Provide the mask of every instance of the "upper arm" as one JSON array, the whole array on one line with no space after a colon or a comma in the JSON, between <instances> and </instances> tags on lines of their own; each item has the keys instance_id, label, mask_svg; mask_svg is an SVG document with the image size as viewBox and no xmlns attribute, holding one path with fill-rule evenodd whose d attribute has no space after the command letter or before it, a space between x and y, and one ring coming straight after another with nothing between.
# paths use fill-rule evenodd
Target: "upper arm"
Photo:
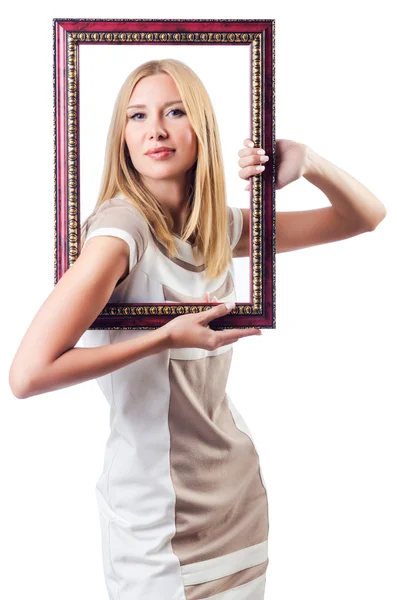
<instances>
[{"instance_id":1,"label":"upper arm","mask_svg":"<svg viewBox=\"0 0 397 600\"><path fill-rule=\"evenodd\" d=\"M147 245L148 235L146 222L134 206L125 199L116 197L102 203L87 221L86 235L82 249L76 261L64 274L39 310L22 340L10 369L9 380L11 388L20 390L28 389L30 383L39 370L54 361L64 352L74 347L83 334L90 326L108 302L118 282L129 273L141 258Z\"/></svg>"},{"instance_id":2,"label":"upper arm","mask_svg":"<svg viewBox=\"0 0 397 600\"><path fill-rule=\"evenodd\" d=\"M278 253L301 249L312 246L338 241L349 238L369 230L360 222L355 222L339 215L332 206L302 211L282 212L276 212L276 252Z\"/></svg>"},{"instance_id":3,"label":"upper arm","mask_svg":"<svg viewBox=\"0 0 397 600\"><path fill-rule=\"evenodd\" d=\"M10 369L10 385L13 391L24 391L39 370L57 359L62 353L74 347L82 335L90 326L107 303L119 279L128 267L129 255L129 247L123 239L109 236L102 236L89 239L74 264L64 274L37 313L25 334L17 351Z\"/></svg>"},{"instance_id":4,"label":"upper arm","mask_svg":"<svg viewBox=\"0 0 397 600\"><path fill-rule=\"evenodd\" d=\"M360 234L369 230L359 222L354 222L340 216L331 205L330 206L311 210L276 212L276 252L278 253L302 249L308 247L341 240ZM243 225L241 237L233 253L233 257L249 256L250 209L241 209L243 216Z\"/></svg>"}]
</instances>

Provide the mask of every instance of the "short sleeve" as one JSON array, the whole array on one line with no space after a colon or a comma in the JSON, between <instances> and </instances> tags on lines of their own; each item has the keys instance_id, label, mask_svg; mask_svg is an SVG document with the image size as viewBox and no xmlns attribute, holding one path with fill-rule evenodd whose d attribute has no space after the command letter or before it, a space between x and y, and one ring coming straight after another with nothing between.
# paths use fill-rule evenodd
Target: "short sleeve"
<instances>
[{"instance_id":1,"label":"short sleeve","mask_svg":"<svg viewBox=\"0 0 397 600\"><path fill-rule=\"evenodd\" d=\"M103 202L97 209L94 214L90 216L87 222L86 235L83 246L89 239L99 236L112 236L120 238L124 240L128 243L130 251L129 260L129 273L142 257L148 242L148 227L146 221L136 208L126 199L118 197Z\"/></svg>"},{"instance_id":2,"label":"short sleeve","mask_svg":"<svg viewBox=\"0 0 397 600\"><path fill-rule=\"evenodd\" d=\"M242 234L243 222L243 217L241 209L238 207L234 207L228 206L229 220L229 233L231 248L234 249L240 239Z\"/></svg>"}]
</instances>

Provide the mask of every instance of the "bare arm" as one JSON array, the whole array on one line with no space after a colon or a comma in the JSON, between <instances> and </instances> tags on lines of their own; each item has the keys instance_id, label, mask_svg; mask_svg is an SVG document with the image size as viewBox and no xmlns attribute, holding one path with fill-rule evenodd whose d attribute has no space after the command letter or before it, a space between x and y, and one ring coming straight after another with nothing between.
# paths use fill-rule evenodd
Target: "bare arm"
<instances>
[{"instance_id":1,"label":"bare arm","mask_svg":"<svg viewBox=\"0 0 397 600\"><path fill-rule=\"evenodd\" d=\"M321 244L344 240L374 230L386 215L386 209L382 202L365 186L345 171L307 147L306 159L303 166L303 177L322 191L327 197L332 206L303 211L283 212L276 212L276 237L277 253L300 249Z\"/></svg>"},{"instance_id":2,"label":"bare arm","mask_svg":"<svg viewBox=\"0 0 397 600\"><path fill-rule=\"evenodd\" d=\"M129 247L126 241L117 237L101 235L88 240L77 260L64 275L41 307L23 338L12 363L9 374L9 384L14 395L21 399L70 386L110 373L140 359L167 349L196 347L211 350L252 335L260 335L261 331L254 328L241 329L211 330L208 322L223 317L235 306L221 303L203 312L180 315L172 319L161 327L134 338L120 342L92 348L76 348L75 344L89 327L109 300L116 284L122 275L128 273L129 257Z\"/></svg>"},{"instance_id":3,"label":"bare arm","mask_svg":"<svg viewBox=\"0 0 397 600\"><path fill-rule=\"evenodd\" d=\"M167 348L165 336L160 328L136 338L93 348L73 348L68 350L55 360L39 370L23 383L23 376L21 380L21 387L19 387L18 376L13 377L16 381L9 382L15 396L21 399L60 389L105 375L140 359L163 350Z\"/></svg>"},{"instance_id":4,"label":"bare arm","mask_svg":"<svg viewBox=\"0 0 397 600\"><path fill-rule=\"evenodd\" d=\"M276 252L281 253L342 240L374 230L386 215L386 207L372 192L352 176L306 146L289 140L278 140L281 160L279 175L279 187L283 187L300 176L319 188L327 197L331 206L311 210L289 211L276 211ZM245 178L256 174L255 168L261 162L255 148L245 149L239 152L240 159L239 165L243 167L240 172L240 177ZM233 257L244 257L249 256L250 209L241 209L243 216L242 235L233 253Z\"/></svg>"},{"instance_id":5,"label":"bare arm","mask_svg":"<svg viewBox=\"0 0 397 600\"><path fill-rule=\"evenodd\" d=\"M384 218L387 213L385 205L365 186L345 171L312 150L308 148L303 174L304 178L317 187L327 196L334 212L342 218L360 225L367 231L373 231Z\"/></svg>"},{"instance_id":6,"label":"bare arm","mask_svg":"<svg viewBox=\"0 0 397 600\"><path fill-rule=\"evenodd\" d=\"M168 340L165 329L159 328L133 339L94 348L74 348L75 344L96 318L108 301L117 282L125 271L129 260L129 249L126 241L110 236L92 238L87 242L77 260L66 272L39 310L23 338L12 363L9 374L9 384L14 395L21 399L70 386L105 375L141 358L161 351L167 347Z\"/></svg>"}]
</instances>

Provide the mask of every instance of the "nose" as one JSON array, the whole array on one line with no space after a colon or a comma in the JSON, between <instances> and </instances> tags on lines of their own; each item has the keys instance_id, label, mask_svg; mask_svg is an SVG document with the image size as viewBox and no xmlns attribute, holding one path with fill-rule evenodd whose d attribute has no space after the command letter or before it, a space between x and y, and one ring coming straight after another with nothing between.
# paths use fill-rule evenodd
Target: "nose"
<instances>
[{"instance_id":1,"label":"nose","mask_svg":"<svg viewBox=\"0 0 397 600\"><path fill-rule=\"evenodd\" d=\"M167 137L167 134L162 122L158 117L154 117L150 122L148 130L149 138L152 139L157 139L160 137L164 138Z\"/></svg>"}]
</instances>

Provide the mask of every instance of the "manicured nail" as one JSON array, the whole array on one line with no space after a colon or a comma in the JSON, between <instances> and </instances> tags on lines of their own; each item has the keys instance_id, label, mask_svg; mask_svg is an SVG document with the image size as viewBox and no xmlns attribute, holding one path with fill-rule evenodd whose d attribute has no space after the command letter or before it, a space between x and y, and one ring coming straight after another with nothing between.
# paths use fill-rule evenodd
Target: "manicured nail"
<instances>
[{"instance_id":1,"label":"manicured nail","mask_svg":"<svg viewBox=\"0 0 397 600\"><path fill-rule=\"evenodd\" d=\"M235 303L230 302L226 302L228 303L225 303L226 308L229 309L234 309L235 307Z\"/></svg>"},{"instance_id":2,"label":"manicured nail","mask_svg":"<svg viewBox=\"0 0 397 600\"><path fill-rule=\"evenodd\" d=\"M257 171L263 171L265 168L265 166L263 165L258 165L256 168Z\"/></svg>"},{"instance_id":3,"label":"manicured nail","mask_svg":"<svg viewBox=\"0 0 397 600\"><path fill-rule=\"evenodd\" d=\"M248 144L248 146L253 147L254 147L254 144L251 140Z\"/></svg>"}]
</instances>

